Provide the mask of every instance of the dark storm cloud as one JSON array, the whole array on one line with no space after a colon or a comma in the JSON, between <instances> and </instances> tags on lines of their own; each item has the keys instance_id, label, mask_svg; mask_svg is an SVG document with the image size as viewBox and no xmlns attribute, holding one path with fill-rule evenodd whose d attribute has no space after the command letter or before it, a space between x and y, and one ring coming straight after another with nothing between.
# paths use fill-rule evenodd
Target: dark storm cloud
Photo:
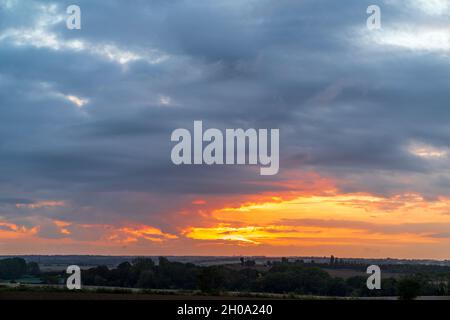
<instances>
[{"instance_id":1,"label":"dark storm cloud","mask_svg":"<svg viewBox=\"0 0 450 320\"><path fill-rule=\"evenodd\" d=\"M364 43L356 31L365 32L367 1L281 1L136 1L127 5L122 1L77 1L82 10L82 30L76 31L66 30L64 18L52 24L47 21L52 16L65 15L66 3L38 2L18 1L0 13L0 37L12 29L28 32L40 29L55 36L60 48L40 34L32 34L19 44L11 34L0 41L0 180L5 200L24 193L31 194L31 198L62 199L70 204L57 212L41 213L75 219L100 221L128 214L130 219L159 219L166 212L175 212L191 194L247 194L282 189L257 182L280 181L281 177L264 178L244 167L176 167L170 161L170 133L177 127L192 128L193 120L203 120L205 127L230 128L281 128L281 174L290 170L314 170L338 179L351 177L352 183L340 185L341 189L387 193L413 189L432 195L448 193L433 180L445 181L432 175L449 169L444 165L412 155L406 147L413 140L439 147L448 147L450 137L448 104L450 100L448 60L434 53L421 54ZM425 14L412 8L406 16L404 7L386 2L382 13L387 25L417 18L420 23L427 22ZM141 57L123 64L107 56L103 50L111 44L121 52L130 51ZM418 177L419 184L410 186L395 179L402 174ZM80 108L66 98L70 95L87 99L87 103ZM62 45L75 40L83 40L87 49L72 48ZM150 200L133 202L132 192L145 192ZM153 63L145 56L162 56L161 62ZM425 175L431 176L426 183L421 179Z\"/></svg>"}]
</instances>

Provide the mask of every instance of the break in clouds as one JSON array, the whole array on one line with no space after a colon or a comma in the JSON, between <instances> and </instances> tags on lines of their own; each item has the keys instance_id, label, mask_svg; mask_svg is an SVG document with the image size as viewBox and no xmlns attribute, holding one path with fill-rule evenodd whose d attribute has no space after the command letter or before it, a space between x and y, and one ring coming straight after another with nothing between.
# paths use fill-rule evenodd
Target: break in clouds
<instances>
[{"instance_id":1,"label":"break in clouds","mask_svg":"<svg viewBox=\"0 0 450 320\"><path fill-rule=\"evenodd\" d=\"M179 221L173 216L194 196L225 197L283 190L283 181L300 172L313 172L335 181L340 192L367 192L384 196L406 192L418 192L428 199L449 194L450 181L448 156L450 136L450 62L449 7L447 1L376 1L382 11L382 30L366 29L366 8L374 1L298 1L278 0L222 1L174 0L136 1L129 5L121 1L75 1L82 9L82 30L68 30L65 26L66 2L1 0L0 9L0 218L4 222L30 227L39 224L42 237L58 237L53 225L45 222L56 220L108 224L130 221L153 225L171 234ZM172 131L177 128L191 128L194 120L202 120L205 126L224 130L228 128L280 128L280 166L278 176L259 176L257 166L175 166L170 159ZM77 236L85 240L89 235L82 233Z\"/></svg>"}]
</instances>

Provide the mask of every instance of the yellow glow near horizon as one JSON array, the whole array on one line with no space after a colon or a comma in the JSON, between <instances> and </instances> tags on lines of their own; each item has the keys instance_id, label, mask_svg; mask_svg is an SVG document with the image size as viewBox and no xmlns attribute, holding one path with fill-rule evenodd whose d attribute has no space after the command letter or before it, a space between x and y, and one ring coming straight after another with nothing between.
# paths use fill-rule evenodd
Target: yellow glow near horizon
<instances>
[{"instance_id":1,"label":"yellow glow near horizon","mask_svg":"<svg viewBox=\"0 0 450 320\"><path fill-rule=\"evenodd\" d=\"M332 245L359 242L377 242L381 244L435 243L443 240L430 236L430 232L420 231L402 230L404 224L435 223L445 222L450 224L450 216L446 213L450 207L450 199L439 199L433 202L428 202L418 194L405 194L387 198L364 194L349 194L329 196L309 196L283 201L275 197L273 202L268 201L260 203L250 202L234 208L226 207L213 211L212 216L220 223L207 227L190 227L183 230L185 237L197 240L234 241L241 244L258 245L262 244L277 245L294 245L325 244Z\"/></svg>"}]
</instances>

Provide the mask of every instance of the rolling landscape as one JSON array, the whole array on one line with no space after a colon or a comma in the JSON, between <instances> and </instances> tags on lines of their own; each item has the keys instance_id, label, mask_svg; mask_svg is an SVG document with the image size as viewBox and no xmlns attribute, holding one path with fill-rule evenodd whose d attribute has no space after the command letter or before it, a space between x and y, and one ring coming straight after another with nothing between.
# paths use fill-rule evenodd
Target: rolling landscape
<instances>
[{"instance_id":1,"label":"rolling landscape","mask_svg":"<svg viewBox=\"0 0 450 320\"><path fill-rule=\"evenodd\" d=\"M331 257L237 257L192 256L176 257L87 256L67 255L69 256L38 256L0 257L0 299L144 299L239 299L247 298L270 299L399 299L450 299L450 261L424 260L369 259L350 259ZM82 287L80 291L73 292L66 288L67 266L77 264L82 270ZM381 290L369 291L366 284L368 266L376 262L382 270Z\"/></svg>"}]
</instances>

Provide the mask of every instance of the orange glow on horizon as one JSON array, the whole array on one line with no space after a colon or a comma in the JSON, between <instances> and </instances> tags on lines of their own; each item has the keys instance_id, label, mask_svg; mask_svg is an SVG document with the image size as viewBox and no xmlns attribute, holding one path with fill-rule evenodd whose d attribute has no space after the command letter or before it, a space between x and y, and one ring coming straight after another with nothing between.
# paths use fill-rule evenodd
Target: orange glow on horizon
<instances>
[{"instance_id":1,"label":"orange glow on horizon","mask_svg":"<svg viewBox=\"0 0 450 320\"><path fill-rule=\"evenodd\" d=\"M241 246L256 246L267 245L276 247L285 246L305 247L310 246L346 246L350 248L356 245L405 246L449 243L447 239L436 236L432 231L420 230L423 224L424 228L429 224L447 223L450 227L450 217L447 213L450 206L450 198L440 198L434 201L428 201L418 194L408 193L387 198L363 193L353 194L333 194L317 196L302 196L286 200L275 195L269 202L267 196L260 202L246 202L239 206L218 208L211 212L211 216L216 223L200 227L187 227L182 232L185 237L200 241L219 241L233 242Z\"/></svg>"},{"instance_id":2,"label":"orange glow on horizon","mask_svg":"<svg viewBox=\"0 0 450 320\"><path fill-rule=\"evenodd\" d=\"M450 246L450 198L442 197L430 200L419 194L408 192L387 197L363 192L341 193L333 181L314 174L293 175L293 180L276 182L280 190L276 192L265 191L257 194L223 196L211 195L192 195L174 213L169 213L164 224L170 231L153 222L138 224L132 221L125 221L115 224L80 223L68 221L31 219L23 226L14 221L0 220L0 249L8 253L14 242L27 248L40 244L44 248L55 248L59 243L77 250L81 247L89 253L156 254L168 253L174 255L196 254L217 255L235 254L234 246L249 255L295 255L336 254L349 257L388 257L439 257L450 258L447 253ZM55 227L45 228L46 223ZM47 232L56 232L48 236ZM296 180L304 177L303 181Z\"/></svg>"}]
</instances>

